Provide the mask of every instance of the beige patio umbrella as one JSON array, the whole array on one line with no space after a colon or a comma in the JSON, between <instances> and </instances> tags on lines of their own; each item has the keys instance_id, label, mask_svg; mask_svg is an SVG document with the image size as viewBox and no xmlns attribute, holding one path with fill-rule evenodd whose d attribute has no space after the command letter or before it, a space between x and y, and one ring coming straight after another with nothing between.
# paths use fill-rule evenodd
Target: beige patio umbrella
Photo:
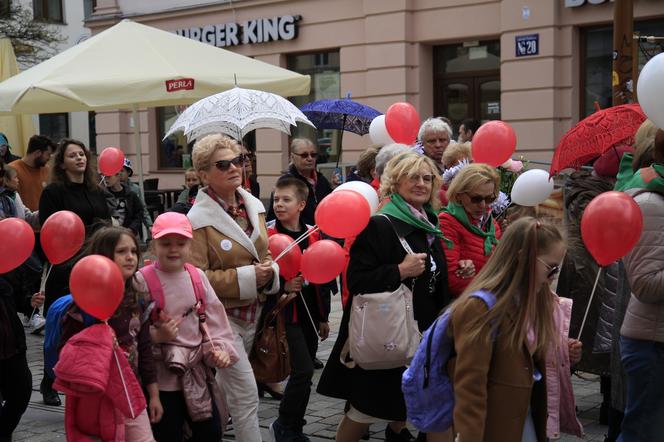
<instances>
[{"instance_id":1,"label":"beige patio umbrella","mask_svg":"<svg viewBox=\"0 0 664 442\"><path fill-rule=\"evenodd\" d=\"M0 117L0 132L5 134L9 141L11 146L12 153L20 156L24 155L27 144L30 137L35 134L34 124L30 115L13 115ZM17 61L15 55L10 39L5 37L0 37L0 81L5 80L19 73Z\"/></svg>"},{"instance_id":2,"label":"beige patio umbrella","mask_svg":"<svg viewBox=\"0 0 664 442\"><path fill-rule=\"evenodd\" d=\"M0 113L41 113L112 109L131 109L134 114L134 135L137 153L137 165L141 188L143 180L139 122L137 111L141 108L193 103L202 98L238 86L267 91L283 96L305 95L309 93L310 77L165 31L128 20L127 19L36 66L0 83Z\"/></svg>"}]
</instances>

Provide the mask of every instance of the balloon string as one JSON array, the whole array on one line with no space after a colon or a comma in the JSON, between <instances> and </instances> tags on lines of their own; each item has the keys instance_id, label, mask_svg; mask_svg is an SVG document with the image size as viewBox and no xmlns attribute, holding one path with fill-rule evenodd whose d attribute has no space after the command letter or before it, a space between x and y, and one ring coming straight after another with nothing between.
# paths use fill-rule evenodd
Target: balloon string
<instances>
[{"instance_id":1,"label":"balloon string","mask_svg":"<svg viewBox=\"0 0 664 442\"><path fill-rule=\"evenodd\" d=\"M120 362L116 352L119 347L119 345L115 336L115 334L113 331L113 336L115 344L113 351L114 357L117 365L124 391L126 397L128 402L132 419L136 418L130 396L129 395L127 387ZM106 325L110 327L107 321L103 321Z\"/></svg>"},{"instance_id":2,"label":"balloon string","mask_svg":"<svg viewBox=\"0 0 664 442\"><path fill-rule=\"evenodd\" d=\"M319 337L321 337L318 328L315 324L311 314L304 297L301 291L297 293L299 294L301 298L309 318L314 329Z\"/></svg>"},{"instance_id":3,"label":"balloon string","mask_svg":"<svg viewBox=\"0 0 664 442\"><path fill-rule=\"evenodd\" d=\"M299 237L292 243L287 246L274 260L276 262L278 261L297 245L302 242L311 235L316 232L320 230L318 226L314 226L314 227L303 234Z\"/></svg>"},{"instance_id":4,"label":"balloon string","mask_svg":"<svg viewBox=\"0 0 664 442\"><path fill-rule=\"evenodd\" d=\"M46 263L44 267L40 284L40 293L44 293L45 292L45 288L46 282L50 274L53 267L49 262L46 262ZM30 322L33 318L35 314L38 309L38 307L33 307L33 309L28 322Z\"/></svg>"},{"instance_id":5,"label":"balloon string","mask_svg":"<svg viewBox=\"0 0 664 442\"><path fill-rule=\"evenodd\" d=\"M581 325L578 335L577 340L580 340L586 321L596 290L598 283L603 267L600 267L598 271L596 279L590 296Z\"/></svg>"}]
</instances>

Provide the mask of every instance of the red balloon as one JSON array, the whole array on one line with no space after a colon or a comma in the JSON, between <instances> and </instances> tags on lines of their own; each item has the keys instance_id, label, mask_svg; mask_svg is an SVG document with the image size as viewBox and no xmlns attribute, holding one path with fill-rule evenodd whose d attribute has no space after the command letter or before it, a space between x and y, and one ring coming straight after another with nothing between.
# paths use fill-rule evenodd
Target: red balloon
<instances>
[{"instance_id":1,"label":"red balloon","mask_svg":"<svg viewBox=\"0 0 664 442\"><path fill-rule=\"evenodd\" d=\"M481 125L473 137L472 144L472 155L474 162L484 163L492 166L496 168L510 159L516 148L516 135L513 128L508 124L502 121L494 120Z\"/></svg>"},{"instance_id":2,"label":"red balloon","mask_svg":"<svg viewBox=\"0 0 664 442\"><path fill-rule=\"evenodd\" d=\"M77 305L86 312L98 319L104 321L111 317L119 305L124 295L125 284L120 269L117 264L106 257L99 255L92 255L82 258L72 269L69 282L72 295Z\"/></svg>"},{"instance_id":3,"label":"red balloon","mask_svg":"<svg viewBox=\"0 0 664 442\"><path fill-rule=\"evenodd\" d=\"M420 119L417 110L410 103L404 102L399 102L391 105L388 109L385 115L385 124L390 137L397 143L401 143L410 145L415 143L420 126Z\"/></svg>"},{"instance_id":4,"label":"red balloon","mask_svg":"<svg viewBox=\"0 0 664 442\"><path fill-rule=\"evenodd\" d=\"M113 147L107 147L100 153L98 160L98 166L102 175L107 176L112 176L119 172L124 166L125 155L119 148Z\"/></svg>"},{"instance_id":5,"label":"red balloon","mask_svg":"<svg viewBox=\"0 0 664 442\"><path fill-rule=\"evenodd\" d=\"M301 269L302 276L308 281L315 284L322 284L331 281L339 275L344 268L346 261L346 254L340 245L333 241L329 240L320 240L315 242L305 250L302 256Z\"/></svg>"},{"instance_id":6,"label":"red balloon","mask_svg":"<svg viewBox=\"0 0 664 442\"><path fill-rule=\"evenodd\" d=\"M321 200L316 209L315 214L315 219L316 223L321 230L328 235L335 238L348 238L357 236L368 224L371 212L369 204L362 194L349 190L340 190L330 194Z\"/></svg>"},{"instance_id":7,"label":"red balloon","mask_svg":"<svg viewBox=\"0 0 664 442\"><path fill-rule=\"evenodd\" d=\"M640 208L633 198L623 192L609 191L596 196L587 206L582 216L581 225L581 235L587 249L601 266L606 266L623 257L633 248L640 238L643 227L643 216Z\"/></svg>"},{"instance_id":8,"label":"red balloon","mask_svg":"<svg viewBox=\"0 0 664 442\"><path fill-rule=\"evenodd\" d=\"M35 242L35 236L33 230L27 222L18 218L7 218L0 221L0 238L3 238L0 242L0 274L8 272L21 265L31 254L33 250Z\"/></svg>"},{"instance_id":9,"label":"red balloon","mask_svg":"<svg viewBox=\"0 0 664 442\"><path fill-rule=\"evenodd\" d=\"M80 249L83 244L85 237L85 228L83 223L79 216L73 212L62 210L54 213L45 221L41 229L40 240L42 248L48 259L53 264L59 264L73 257Z\"/></svg>"},{"instance_id":10,"label":"red balloon","mask_svg":"<svg viewBox=\"0 0 664 442\"><path fill-rule=\"evenodd\" d=\"M296 245L292 248L278 260L279 268L279 272L286 280L290 280L298 275L300 271L300 264L302 256L302 253L299 245ZM269 237L269 249L274 260L294 241L290 236L283 234L274 234Z\"/></svg>"}]
</instances>

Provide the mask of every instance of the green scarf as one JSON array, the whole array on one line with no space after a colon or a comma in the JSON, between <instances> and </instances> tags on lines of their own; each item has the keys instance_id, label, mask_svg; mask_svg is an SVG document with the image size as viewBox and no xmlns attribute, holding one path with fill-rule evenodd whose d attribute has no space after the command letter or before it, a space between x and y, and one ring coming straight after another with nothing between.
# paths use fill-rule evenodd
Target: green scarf
<instances>
[{"instance_id":1,"label":"green scarf","mask_svg":"<svg viewBox=\"0 0 664 442\"><path fill-rule=\"evenodd\" d=\"M495 235L495 226L493 216L489 211L488 227L486 232L471 223L465 210L462 205L450 201L447 206L442 210L450 214L460 222L466 229L479 236L484 238L484 250L485 256L489 256L492 252L493 246L498 244L498 241Z\"/></svg>"},{"instance_id":2,"label":"green scarf","mask_svg":"<svg viewBox=\"0 0 664 442\"><path fill-rule=\"evenodd\" d=\"M616 183L615 190L620 191L625 191L631 189L643 189L657 192L664 193L664 165L657 164L655 163L648 167L642 168L634 173L632 170L632 154L625 154L621 161Z\"/></svg>"},{"instance_id":3,"label":"green scarf","mask_svg":"<svg viewBox=\"0 0 664 442\"><path fill-rule=\"evenodd\" d=\"M430 204L425 204L423 208L429 220L435 220L430 224L415 216L403 198L398 193L391 195L390 200L380 209L379 213L386 214L402 221L418 229L424 230L425 232L443 240L451 248L452 243L449 239L445 238L439 227L439 220L436 214Z\"/></svg>"}]
</instances>

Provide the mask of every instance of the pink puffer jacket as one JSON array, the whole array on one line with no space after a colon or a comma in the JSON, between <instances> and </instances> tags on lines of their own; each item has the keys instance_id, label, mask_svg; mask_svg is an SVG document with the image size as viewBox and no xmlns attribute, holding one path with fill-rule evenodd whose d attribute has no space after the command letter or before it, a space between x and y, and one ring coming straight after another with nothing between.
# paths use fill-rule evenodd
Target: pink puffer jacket
<instances>
[{"instance_id":1,"label":"pink puffer jacket","mask_svg":"<svg viewBox=\"0 0 664 442\"><path fill-rule=\"evenodd\" d=\"M54 388L66 394L65 425L67 440L71 442L84 442L101 439L105 442L125 442L124 428L125 418L135 418L146 408L146 402L140 386L124 354L117 346L113 330L106 324L97 324L87 328L69 339L60 354L59 360L54 369L56 376Z\"/></svg>"},{"instance_id":2,"label":"pink puffer jacket","mask_svg":"<svg viewBox=\"0 0 664 442\"><path fill-rule=\"evenodd\" d=\"M583 438L583 428L576 415L575 399L572 385L569 355L568 337L573 300L566 298L562 298L552 292L554 308L553 312L558 340L555 347L548 352L546 359L546 378L548 411L547 428L547 438L552 439L559 439L562 433L571 434Z\"/></svg>"}]
</instances>

